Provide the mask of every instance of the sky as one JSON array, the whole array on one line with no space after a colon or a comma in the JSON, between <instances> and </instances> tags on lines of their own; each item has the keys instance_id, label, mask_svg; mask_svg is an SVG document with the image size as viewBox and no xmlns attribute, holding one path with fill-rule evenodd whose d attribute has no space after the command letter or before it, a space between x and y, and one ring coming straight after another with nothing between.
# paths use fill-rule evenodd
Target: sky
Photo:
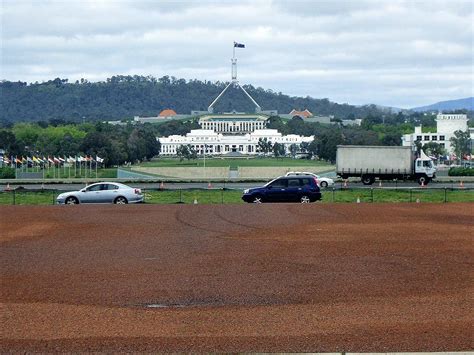
<instances>
[{"instance_id":1,"label":"sky","mask_svg":"<svg viewBox=\"0 0 474 355\"><path fill-rule=\"evenodd\" d=\"M379 105L407 108L448 100L474 96L474 44L474 0L385 1L254 0L215 1L85 0L0 0L1 80L39 82L60 78L72 81L82 78L95 82L117 75L173 76L177 78L217 81L229 81L231 77L230 62L234 41L245 44L245 49L236 49L239 82L294 96L325 98L335 102L359 105L372 103Z\"/></svg>"}]
</instances>

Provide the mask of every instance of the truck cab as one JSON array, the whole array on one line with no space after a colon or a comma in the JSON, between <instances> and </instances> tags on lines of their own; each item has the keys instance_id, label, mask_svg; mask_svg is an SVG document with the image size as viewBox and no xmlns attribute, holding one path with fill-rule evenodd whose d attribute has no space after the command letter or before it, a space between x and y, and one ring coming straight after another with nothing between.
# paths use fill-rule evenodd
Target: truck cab
<instances>
[{"instance_id":1,"label":"truck cab","mask_svg":"<svg viewBox=\"0 0 474 355\"><path fill-rule=\"evenodd\" d=\"M437 170L433 163L431 159L427 157L428 158L420 157L422 158L417 158L415 161L415 174L420 185L422 184L426 184L431 180L436 177L436 170Z\"/></svg>"}]
</instances>

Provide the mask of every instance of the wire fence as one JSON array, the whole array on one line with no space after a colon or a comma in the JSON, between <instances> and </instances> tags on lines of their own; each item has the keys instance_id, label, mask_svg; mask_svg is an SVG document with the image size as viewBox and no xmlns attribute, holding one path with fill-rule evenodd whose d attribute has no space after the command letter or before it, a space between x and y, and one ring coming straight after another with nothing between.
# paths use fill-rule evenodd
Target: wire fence
<instances>
[{"instance_id":1,"label":"wire fence","mask_svg":"<svg viewBox=\"0 0 474 355\"><path fill-rule=\"evenodd\" d=\"M331 203L352 202L367 203L400 202L410 203L423 202L443 203L454 202L474 202L474 188L468 188L353 188L335 188L322 189L322 203ZM205 189L170 189L146 188L142 190L144 197L144 203L151 204L174 204L178 203L187 204L229 204L244 203L241 198L242 194L242 189L217 188ZM53 189L17 189L13 190L0 192L0 205L56 205L56 198L60 193L68 191Z\"/></svg>"}]
</instances>

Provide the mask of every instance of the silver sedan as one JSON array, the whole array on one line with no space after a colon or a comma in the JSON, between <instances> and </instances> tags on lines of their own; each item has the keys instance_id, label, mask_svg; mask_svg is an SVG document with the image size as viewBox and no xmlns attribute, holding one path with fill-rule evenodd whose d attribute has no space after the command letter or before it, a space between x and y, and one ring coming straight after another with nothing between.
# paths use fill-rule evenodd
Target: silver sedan
<instances>
[{"instance_id":1,"label":"silver sedan","mask_svg":"<svg viewBox=\"0 0 474 355\"><path fill-rule=\"evenodd\" d=\"M59 194L56 200L57 204L101 203L113 203L117 204L138 203L143 202L143 195L140 189L136 189L120 183L110 182L101 182L92 184L78 191L73 191Z\"/></svg>"}]
</instances>

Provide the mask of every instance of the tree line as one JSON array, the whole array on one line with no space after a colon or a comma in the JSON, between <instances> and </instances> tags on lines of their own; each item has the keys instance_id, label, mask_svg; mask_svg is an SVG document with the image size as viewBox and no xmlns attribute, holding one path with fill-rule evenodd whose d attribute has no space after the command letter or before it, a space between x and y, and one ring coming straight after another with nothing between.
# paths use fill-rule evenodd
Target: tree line
<instances>
[{"instance_id":1,"label":"tree line","mask_svg":"<svg viewBox=\"0 0 474 355\"><path fill-rule=\"evenodd\" d=\"M72 156L79 154L104 157L106 166L146 160L158 155L160 151L160 144L157 138L175 134L182 135L200 127L196 119L167 121L159 124L128 123L121 125L113 125L101 122L74 123L59 119L27 123L27 122L0 125L0 149L6 150L7 156L26 155L41 155ZM289 149L292 156L299 152L331 162L335 162L337 145L401 145L401 138L403 134L413 133L415 125L423 124L423 131L435 131L435 114L409 113L379 115L369 114L364 117L360 126L344 126L340 123L326 124L307 122L297 117L287 121L277 116L270 117L267 123L267 128L277 129L284 135L293 134L316 137L313 142ZM453 142L457 157L470 152L470 143L468 132L460 132ZM260 151L277 156L284 155L281 146L262 141L258 143ZM446 154L445 150L437 143L431 142L423 147L426 153L438 157ZM188 147L183 147L178 154L181 159L195 159L198 155Z\"/></svg>"},{"instance_id":2,"label":"tree line","mask_svg":"<svg viewBox=\"0 0 474 355\"><path fill-rule=\"evenodd\" d=\"M150 124L126 125L112 125L100 122L79 124L62 122L50 124L43 122L36 123L18 123L10 127L0 128L0 149L4 149L6 157L25 156L43 156L74 157L78 155L99 156L104 159L105 166L119 165L128 162L136 162L150 159L160 153L160 144L157 140L154 130L149 128Z\"/></svg>"},{"instance_id":3,"label":"tree line","mask_svg":"<svg viewBox=\"0 0 474 355\"><path fill-rule=\"evenodd\" d=\"M100 82L93 82L83 79L71 82L67 79L58 78L40 83L13 82L4 80L0 82L0 121L11 122L59 119L74 122L130 119L136 116L155 116L164 109L170 108L181 114L188 114L193 110L205 110L212 101L224 88L229 83L179 79L173 77L165 76L158 78L151 76L127 76L117 75ZM245 84L245 88L265 110L276 109L280 113L287 114L293 109L301 110L308 109L317 115L333 115L336 119L364 117L370 114L377 115L385 112L373 104L359 107L331 102L327 98L317 99L309 97L295 97ZM241 90L230 88L215 107L215 112L229 112L235 110L239 112L254 112L254 106Z\"/></svg>"}]
</instances>

